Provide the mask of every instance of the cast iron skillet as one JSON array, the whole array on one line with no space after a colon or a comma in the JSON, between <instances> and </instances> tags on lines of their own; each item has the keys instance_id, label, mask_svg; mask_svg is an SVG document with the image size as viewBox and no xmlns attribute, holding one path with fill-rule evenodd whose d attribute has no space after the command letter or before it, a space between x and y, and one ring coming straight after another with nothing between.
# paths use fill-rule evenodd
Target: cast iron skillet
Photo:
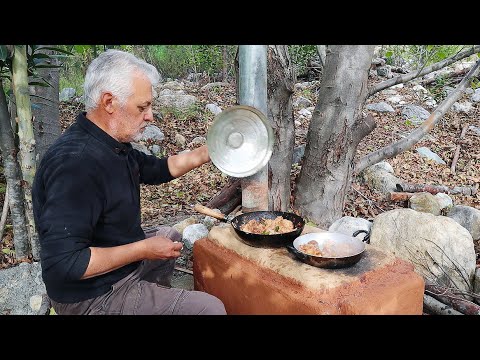
<instances>
[{"instance_id":1,"label":"cast iron skillet","mask_svg":"<svg viewBox=\"0 0 480 360\"><path fill-rule=\"evenodd\" d=\"M305 224L305 220L301 217L293 213L276 211L254 211L235 216L230 222L235 231L243 242L250 246L264 248L276 248L288 245L297 237L300 235L304 228ZM268 235L249 233L241 230L240 228L250 220L274 219L278 216L281 216L285 219L292 221L295 230L287 233ZM193 208L199 212L213 217L225 222L229 222L225 215L218 213L207 207L198 204Z\"/></svg>"},{"instance_id":2,"label":"cast iron skillet","mask_svg":"<svg viewBox=\"0 0 480 360\"><path fill-rule=\"evenodd\" d=\"M322 268L343 268L351 266L357 263L363 255L366 247L364 243L369 243L369 232L365 230L358 230L353 233L353 237L341 233L327 232L315 233L311 233L300 236L295 239L292 244L287 245L287 250L296 256L300 260L309 265ZM326 256L318 256L305 253L300 250L299 246L307 243L312 240L316 240L321 251L327 251ZM355 237L362 232L367 234L362 241Z\"/></svg>"}]
</instances>

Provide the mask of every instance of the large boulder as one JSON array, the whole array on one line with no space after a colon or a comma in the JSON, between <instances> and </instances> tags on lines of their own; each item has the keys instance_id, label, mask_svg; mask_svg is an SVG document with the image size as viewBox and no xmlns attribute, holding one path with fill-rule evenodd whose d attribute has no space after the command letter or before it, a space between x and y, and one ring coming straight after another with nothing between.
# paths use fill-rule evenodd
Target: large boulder
<instances>
[{"instance_id":1,"label":"large boulder","mask_svg":"<svg viewBox=\"0 0 480 360\"><path fill-rule=\"evenodd\" d=\"M467 230L452 219L444 216L436 216L429 213L418 212L411 209L395 209L378 215L373 222L370 241L374 244L395 255L411 262L418 273L426 279L444 286L457 288L463 291L472 291L474 274L476 266L476 258L472 236Z\"/></svg>"}]
</instances>

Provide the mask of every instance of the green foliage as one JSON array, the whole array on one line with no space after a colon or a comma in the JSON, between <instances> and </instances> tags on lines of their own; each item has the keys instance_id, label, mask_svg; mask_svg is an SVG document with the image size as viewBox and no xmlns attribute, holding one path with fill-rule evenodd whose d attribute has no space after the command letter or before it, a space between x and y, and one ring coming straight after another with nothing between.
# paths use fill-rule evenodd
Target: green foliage
<instances>
[{"instance_id":1,"label":"green foliage","mask_svg":"<svg viewBox=\"0 0 480 360\"><path fill-rule=\"evenodd\" d=\"M471 81L471 87L474 91L475 90L479 88L480 88L480 80L476 78L473 78Z\"/></svg>"},{"instance_id":2,"label":"green foliage","mask_svg":"<svg viewBox=\"0 0 480 360\"><path fill-rule=\"evenodd\" d=\"M141 47L137 46L132 49L133 53L157 67L157 68L165 78L179 79L185 77L190 73L203 73L211 79L218 78L218 74L222 73L224 62L223 55L224 45L149 45ZM227 75L233 77L234 73L233 61L235 56L236 46L227 45L226 48L226 61Z\"/></svg>"},{"instance_id":3,"label":"green foliage","mask_svg":"<svg viewBox=\"0 0 480 360\"><path fill-rule=\"evenodd\" d=\"M381 51L379 55L386 57L386 63L393 66L403 66L407 64L411 66L414 70L423 66L428 66L452 56L467 48L463 45L386 45Z\"/></svg>"},{"instance_id":4,"label":"green foliage","mask_svg":"<svg viewBox=\"0 0 480 360\"><path fill-rule=\"evenodd\" d=\"M316 45L288 45L288 50L292 61L296 70L297 74L303 74L307 73L307 66L309 61L313 58L318 57Z\"/></svg>"},{"instance_id":5,"label":"green foliage","mask_svg":"<svg viewBox=\"0 0 480 360\"><path fill-rule=\"evenodd\" d=\"M5 194L6 190L6 184L2 183L0 183L0 194Z\"/></svg>"},{"instance_id":6,"label":"green foliage","mask_svg":"<svg viewBox=\"0 0 480 360\"><path fill-rule=\"evenodd\" d=\"M60 73L60 81L59 85L60 89L69 87L75 89L78 95L83 95L83 86L85 74L90 62L102 52L114 48L130 52L134 49L132 45L61 45L60 48L71 54L70 56L62 58L63 61Z\"/></svg>"}]
</instances>

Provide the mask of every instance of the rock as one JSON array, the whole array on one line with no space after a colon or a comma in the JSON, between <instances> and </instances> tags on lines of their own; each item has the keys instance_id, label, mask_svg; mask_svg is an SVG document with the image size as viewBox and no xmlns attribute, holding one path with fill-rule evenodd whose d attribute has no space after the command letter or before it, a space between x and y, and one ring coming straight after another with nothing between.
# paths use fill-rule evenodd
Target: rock
<instances>
[{"instance_id":1,"label":"rock","mask_svg":"<svg viewBox=\"0 0 480 360\"><path fill-rule=\"evenodd\" d=\"M207 237L209 232L207 228L204 224L194 224L187 226L184 230L182 235L182 239L186 247L191 250L193 247L194 242L202 238L203 238Z\"/></svg>"},{"instance_id":2,"label":"rock","mask_svg":"<svg viewBox=\"0 0 480 360\"><path fill-rule=\"evenodd\" d=\"M393 175L393 168L386 162L382 161L367 168L361 173L363 180L371 189L375 189L385 194L393 191L397 191L396 184L400 182L398 178Z\"/></svg>"},{"instance_id":3,"label":"rock","mask_svg":"<svg viewBox=\"0 0 480 360\"><path fill-rule=\"evenodd\" d=\"M196 104L198 100L195 96L191 95L177 94L172 95L159 95L157 100L160 107L170 107L176 109L183 110L188 110L191 106Z\"/></svg>"},{"instance_id":4,"label":"rock","mask_svg":"<svg viewBox=\"0 0 480 360\"><path fill-rule=\"evenodd\" d=\"M374 220L371 232L370 243L376 245L389 252L412 263L416 271L426 279L447 287L456 287L463 291L471 291L473 287L473 280L476 264L476 257L472 237L466 229L450 218L417 211L410 209L396 209L379 214Z\"/></svg>"},{"instance_id":5,"label":"rock","mask_svg":"<svg viewBox=\"0 0 480 360\"><path fill-rule=\"evenodd\" d=\"M400 103L403 99L404 98L400 95L393 95L395 96L388 97L386 100L390 102L395 104Z\"/></svg>"},{"instance_id":6,"label":"rock","mask_svg":"<svg viewBox=\"0 0 480 360\"><path fill-rule=\"evenodd\" d=\"M437 193L435 196L442 210L445 209L449 209L453 207L453 202L452 198L448 195L444 193Z\"/></svg>"},{"instance_id":7,"label":"rock","mask_svg":"<svg viewBox=\"0 0 480 360\"><path fill-rule=\"evenodd\" d=\"M59 101L62 102L66 102L70 101L75 97L76 91L74 88L63 88L59 95Z\"/></svg>"},{"instance_id":8,"label":"rock","mask_svg":"<svg viewBox=\"0 0 480 360\"><path fill-rule=\"evenodd\" d=\"M471 101L474 102L480 102L480 88L476 88L472 96L471 97Z\"/></svg>"},{"instance_id":9,"label":"rock","mask_svg":"<svg viewBox=\"0 0 480 360\"><path fill-rule=\"evenodd\" d=\"M423 212L430 213L434 215L440 215L442 207L439 202L437 197L436 197L430 193L426 192L420 192L414 194L409 200L409 208L414 209L412 210Z\"/></svg>"},{"instance_id":10,"label":"rock","mask_svg":"<svg viewBox=\"0 0 480 360\"><path fill-rule=\"evenodd\" d=\"M183 147L185 146L186 142L186 140L184 136L178 133L176 134L175 135L175 142L178 146Z\"/></svg>"},{"instance_id":11,"label":"rock","mask_svg":"<svg viewBox=\"0 0 480 360\"><path fill-rule=\"evenodd\" d=\"M143 132L141 140L144 141L150 141L148 140L156 141L160 142L164 140L165 137L163 133L157 126L153 125L148 125Z\"/></svg>"},{"instance_id":12,"label":"rock","mask_svg":"<svg viewBox=\"0 0 480 360\"><path fill-rule=\"evenodd\" d=\"M455 205L449 212L447 216L453 219L463 227L468 230L472 237L475 241L480 239L480 210L474 208L469 206L459 205Z\"/></svg>"},{"instance_id":13,"label":"rock","mask_svg":"<svg viewBox=\"0 0 480 360\"><path fill-rule=\"evenodd\" d=\"M456 112L460 112L468 114L471 110L472 109L472 105L470 102L466 101L464 102L455 102L452 106L452 111Z\"/></svg>"},{"instance_id":14,"label":"rock","mask_svg":"<svg viewBox=\"0 0 480 360\"><path fill-rule=\"evenodd\" d=\"M197 223L197 219L194 217L190 217L186 219L185 219L178 223L174 225L173 224L173 228L179 232L182 235L184 230L187 226Z\"/></svg>"},{"instance_id":15,"label":"rock","mask_svg":"<svg viewBox=\"0 0 480 360\"><path fill-rule=\"evenodd\" d=\"M375 103L369 104L365 107L369 110L380 112L395 112L395 111L392 107L392 106L385 102L381 102L379 103Z\"/></svg>"},{"instance_id":16,"label":"rock","mask_svg":"<svg viewBox=\"0 0 480 360\"><path fill-rule=\"evenodd\" d=\"M206 105L206 109L212 113L212 114L216 115L222 112L222 109L218 106L215 104L211 103Z\"/></svg>"},{"instance_id":17,"label":"rock","mask_svg":"<svg viewBox=\"0 0 480 360\"><path fill-rule=\"evenodd\" d=\"M152 146L151 151L153 155L157 156L161 156L162 151L160 147L156 144L155 144L153 145Z\"/></svg>"},{"instance_id":18,"label":"rock","mask_svg":"<svg viewBox=\"0 0 480 360\"><path fill-rule=\"evenodd\" d=\"M430 116L430 113L422 107L414 105L405 105L402 110L402 116L407 120L411 121L413 124L418 125L420 124Z\"/></svg>"},{"instance_id":19,"label":"rock","mask_svg":"<svg viewBox=\"0 0 480 360\"><path fill-rule=\"evenodd\" d=\"M436 162L440 164L446 165L446 162L442 159L435 153L426 147L419 147L421 148L417 148L416 150L420 155L425 157Z\"/></svg>"},{"instance_id":20,"label":"rock","mask_svg":"<svg viewBox=\"0 0 480 360\"><path fill-rule=\"evenodd\" d=\"M304 97L300 96L294 101L293 105L296 109L297 108L301 109L309 107L312 105L312 102L308 99Z\"/></svg>"},{"instance_id":21,"label":"rock","mask_svg":"<svg viewBox=\"0 0 480 360\"><path fill-rule=\"evenodd\" d=\"M43 297L47 298L46 295L46 289L41 276L41 267L39 262L35 262L31 264L23 262L18 265L0 271L0 314L7 315L36 315L41 306Z\"/></svg>"}]
</instances>

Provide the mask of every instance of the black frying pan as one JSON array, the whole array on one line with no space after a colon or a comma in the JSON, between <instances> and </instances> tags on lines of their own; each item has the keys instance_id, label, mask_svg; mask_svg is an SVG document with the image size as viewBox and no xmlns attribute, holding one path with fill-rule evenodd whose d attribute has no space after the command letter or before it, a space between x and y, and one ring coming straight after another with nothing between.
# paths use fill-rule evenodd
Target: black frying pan
<instances>
[{"instance_id":1,"label":"black frying pan","mask_svg":"<svg viewBox=\"0 0 480 360\"><path fill-rule=\"evenodd\" d=\"M254 211L235 216L230 222L230 223L243 242L250 246L264 248L276 248L288 245L297 237L300 235L304 228L305 224L305 220L301 217L293 213L276 211ZM293 222L295 230L287 233L268 235L249 233L241 230L240 228L250 220L275 219L278 215ZM198 212L211 216L225 222L229 222L230 221L224 215L204 206L198 204L193 208Z\"/></svg>"},{"instance_id":2,"label":"black frying pan","mask_svg":"<svg viewBox=\"0 0 480 360\"><path fill-rule=\"evenodd\" d=\"M365 243L369 243L369 233L365 230L358 230L353 233L353 237L341 233L329 232L312 233L306 234L296 238L293 243L287 246L287 250L296 256L300 260L309 265L322 268L342 268L349 267L357 263L362 257L366 248ZM300 246L306 244L311 240L315 240L319 248L326 255L322 256L312 255L301 251ZM355 237L360 233L368 234L361 240Z\"/></svg>"}]
</instances>

